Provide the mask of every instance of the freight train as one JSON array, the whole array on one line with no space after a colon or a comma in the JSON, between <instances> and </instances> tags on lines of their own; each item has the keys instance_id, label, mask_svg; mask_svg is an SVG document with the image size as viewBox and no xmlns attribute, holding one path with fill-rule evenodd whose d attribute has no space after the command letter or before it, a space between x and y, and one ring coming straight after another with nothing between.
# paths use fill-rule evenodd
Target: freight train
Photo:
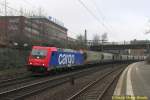
<instances>
[{"instance_id":1,"label":"freight train","mask_svg":"<svg viewBox=\"0 0 150 100\"><path fill-rule=\"evenodd\" d=\"M119 62L132 60L133 61L143 60L146 58L143 56L138 56L124 55L108 53L100 52L90 51L82 50L78 50L80 51L69 49L65 49L54 47L49 47L37 46L33 46L30 54L28 60L28 67L27 67L31 72L38 73L43 73L48 72L54 69L69 68L67 67L72 68L80 65L93 64L106 63Z\"/></svg>"}]
</instances>

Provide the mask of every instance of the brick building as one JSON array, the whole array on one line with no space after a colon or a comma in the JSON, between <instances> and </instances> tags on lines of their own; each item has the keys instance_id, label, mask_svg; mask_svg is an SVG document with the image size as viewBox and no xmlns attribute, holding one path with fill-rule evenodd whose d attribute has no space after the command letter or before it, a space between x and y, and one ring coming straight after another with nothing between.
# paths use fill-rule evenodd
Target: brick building
<instances>
[{"instance_id":1,"label":"brick building","mask_svg":"<svg viewBox=\"0 0 150 100\"><path fill-rule=\"evenodd\" d=\"M29 18L22 16L11 16L3 17L5 16L0 16L0 44L9 43L15 43L16 42L21 44L24 43L32 44L39 43L50 43L50 42L55 40L59 41L63 41L67 40L67 30L66 28L51 21L46 18L42 17L33 17Z\"/></svg>"},{"instance_id":2,"label":"brick building","mask_svg":"<svg viewBox=\"0 0 150 100\"><path fill-rule=\"evenodd\" d=\"M29 19L33 22L35 22L39 24L41 32L42 33L45 35L47 35L53 39L59 39L66 40L67 38L67 29L64 27L58 24L57 24L50 20L44 17L32 17Z\"/></svg>"}]
</instances>

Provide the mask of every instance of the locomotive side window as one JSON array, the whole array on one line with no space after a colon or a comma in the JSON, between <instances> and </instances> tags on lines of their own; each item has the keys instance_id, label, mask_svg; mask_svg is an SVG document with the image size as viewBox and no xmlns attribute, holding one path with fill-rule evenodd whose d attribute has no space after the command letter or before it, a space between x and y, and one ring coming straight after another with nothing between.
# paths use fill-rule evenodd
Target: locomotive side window
<instances>
[{"instance_id":1,"label":"locomotive side window","mask_svg":"<svg viewBox=\"0 0 150 100\"><path fill-rule=\"evenodd\" d=\"M42 59L46 57L47 51L45 50L33 49L31 53L31 55L33 58Z\"/></svg>"}]
</instances>

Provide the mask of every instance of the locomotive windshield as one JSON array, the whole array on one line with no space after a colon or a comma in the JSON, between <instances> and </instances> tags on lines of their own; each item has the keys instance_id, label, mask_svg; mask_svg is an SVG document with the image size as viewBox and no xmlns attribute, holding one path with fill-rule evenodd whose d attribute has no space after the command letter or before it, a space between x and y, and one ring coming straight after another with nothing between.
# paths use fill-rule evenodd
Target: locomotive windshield
<instances>
[{"instance_id":1,"label":"locomotive windshield","mask_svg":"<svg viewBox=\"0 0 150 100\"><path fill-rule=\"evenodd\" d=\"M46 57L47 51L45 50L33 49L31 53L32 57L35 58L41 59Z\"/></svg>"}]
</instances>

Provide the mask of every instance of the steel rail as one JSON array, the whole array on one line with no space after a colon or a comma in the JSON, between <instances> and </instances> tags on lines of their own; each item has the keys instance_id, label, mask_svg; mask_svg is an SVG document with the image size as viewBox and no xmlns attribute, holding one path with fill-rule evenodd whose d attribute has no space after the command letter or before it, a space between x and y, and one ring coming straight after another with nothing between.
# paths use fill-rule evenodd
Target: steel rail
<instances>
[{"instance_id":1,"label":"steel rail","mask_svg":"<svg viewBox=\"0 0 150 100\"><path fill-rule=\"evenodd\" d=\"M112 73L121 69L119 67L116 71L116 69L109 72L105 74L99 78L98 78L94 81L90 83L84 87L79 91L75 94L66 100L74 100L87 91L90 87L94 86L94 85L108 76ZM101 98L103 94L103 92L105 93L105 92L107 88L105 88L104 91L103 90L102 94L99 94L101 95L97 98ZM120 73L121 73L123 69L119 72Z\"/></svg>"},{"instance_id":2,"label":"steel rail","mask_svg":"<svg viewBox=\"0 0 150 100\"><path fill-rule=\"evenodd\" d=\"M0 98L12 99L13 97L13 100L18 100L22 98L26 97L39 92L45 89L54 87L67 82L71 79L69 78L72 77L77 78L82 76L85 75L89 74L89 73L91 70L91 68L87 68L89 69L86 69L79 71L63 75L62 76L54 77L50 79L42 81L40 81L36 83L31 84L16 88L17 89L13 89L6 91L4 91L0 93ZM94 68L92 71L95 72ZM16 93L18 94L20 95L16 95ZM44 86L42 87L39 86ZM22 91L27 91L25 92ZM31 91L32 90L34 91ZM24 95L21 95L22 94Z\"/></svg>"},{"instance_id":3,"label":"steel rail","mask_svg":"<svg viewBox=\"0 0 150 100\"><path fill-rule=\"evenodd\" d=\"M117 76L118 78L124 69L122 69L112 80L110 83L110 85L109 83L98 97L97 100L101 100L103 96L104 96L107 91L111 86L113 83L117 78Z\"/></svg>"}]
</instances>

